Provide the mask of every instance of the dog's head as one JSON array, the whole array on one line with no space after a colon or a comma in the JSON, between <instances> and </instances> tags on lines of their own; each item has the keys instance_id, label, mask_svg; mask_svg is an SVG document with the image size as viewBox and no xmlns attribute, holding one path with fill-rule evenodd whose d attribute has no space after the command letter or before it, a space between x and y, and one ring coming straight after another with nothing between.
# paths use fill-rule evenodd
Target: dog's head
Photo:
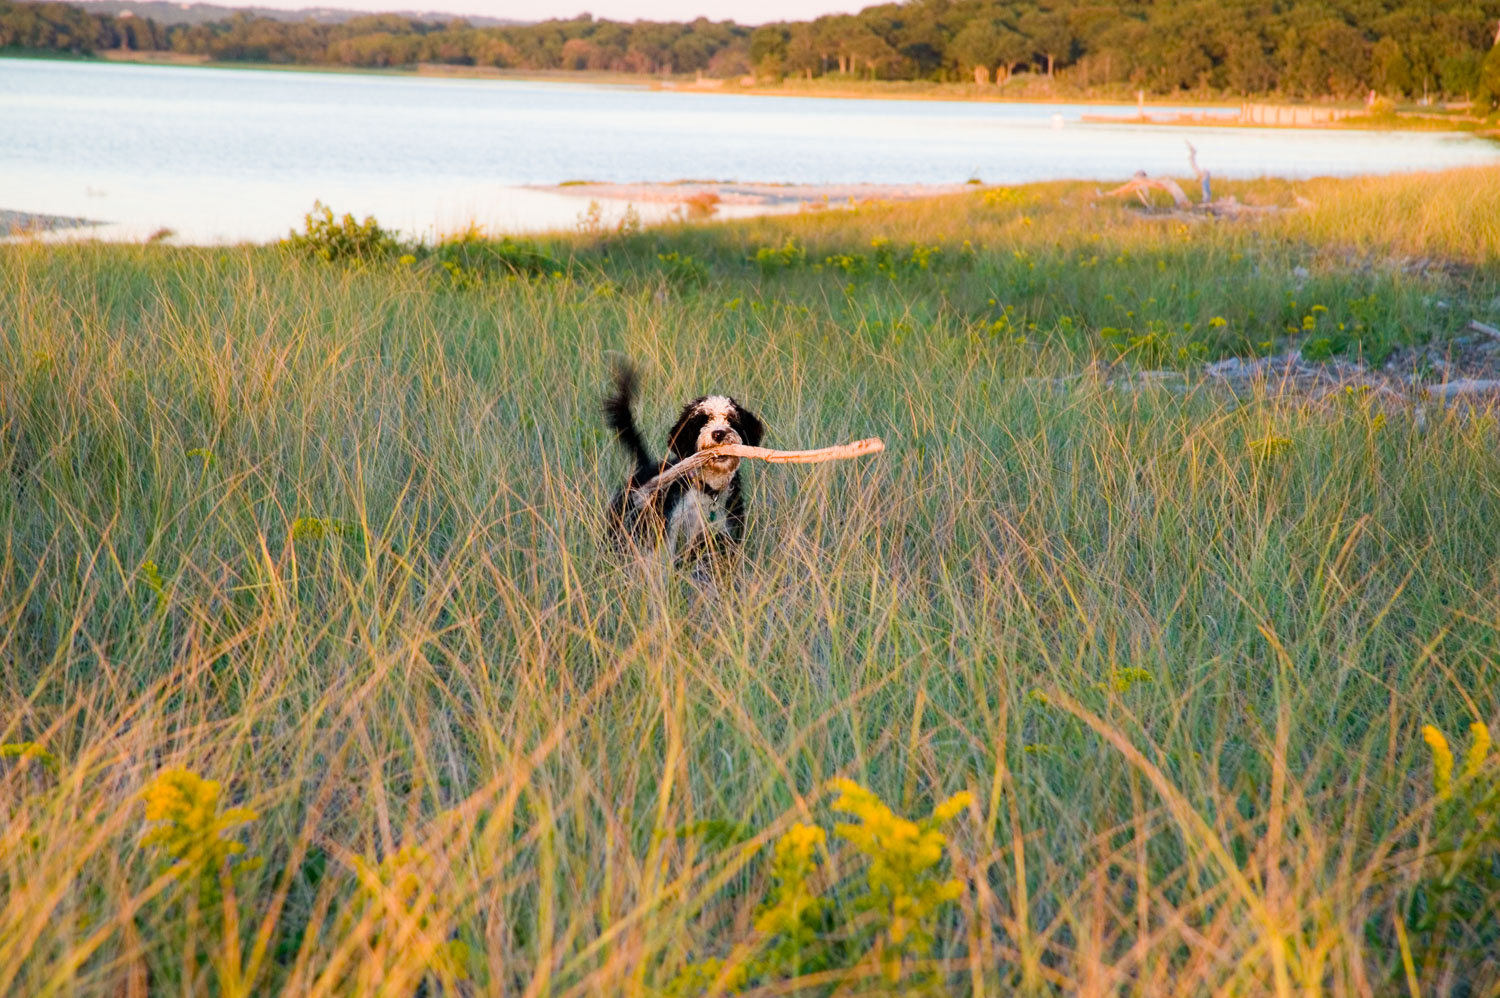
<instances>
[{"instance_id":1,"label":"dog's head","mask_svg":"<svg viewBox=\"0 0 1500 998\"><path fill-rule=\"evenodd\" d=\"M758 447L764 433L763 424L754 414L730 397L716 395L700 397L686 404L669 434L668 446L674 458L680 460L708 447L724 444L742 444ZM740 459L726 456L712 460L705 468L726 477L736 470Z\"/></svg>"}]
</instances>

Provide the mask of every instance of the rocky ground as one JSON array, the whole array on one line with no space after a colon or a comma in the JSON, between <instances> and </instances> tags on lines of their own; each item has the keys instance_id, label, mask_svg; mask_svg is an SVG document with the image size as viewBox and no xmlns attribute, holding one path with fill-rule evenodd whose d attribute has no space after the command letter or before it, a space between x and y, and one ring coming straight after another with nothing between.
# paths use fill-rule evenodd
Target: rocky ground
<instances>
[{"instance_id":1,"label":"rocky ground","mask_svg":"<svg viewBox=\"0 0 1500 998\"><path fill-rule=\"evenodd\" d=\"M1500 409L1500 330L1475 322L1467 334L1445 344L1398 348L1378 367L1343 358L1315 361L1304 360L1299 349L1253 360L1235 357L1212 362L1195 371L1142 369L1124 360L1065 377L1025 379L1029 385L1051 390L1065 390L1086 384L1102 384L1115 390L1141 390L1152 387L1180 394L1195 390L1225 391L1240 399L1263 398L1316 402L1340 400L1356 390L1383 411L1421 413L1430 407L1473 413Z\"/></svg>"}]
</instances>

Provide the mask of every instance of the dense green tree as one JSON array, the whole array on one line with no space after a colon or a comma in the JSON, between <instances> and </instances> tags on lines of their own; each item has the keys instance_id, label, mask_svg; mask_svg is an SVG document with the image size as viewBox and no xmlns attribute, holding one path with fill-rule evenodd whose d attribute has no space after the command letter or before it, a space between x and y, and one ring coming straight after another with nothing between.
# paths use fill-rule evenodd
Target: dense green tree
<instances>
[{"instance_id":1,"label":"dense green tree","mask_svg":"<svg viewBox=\"0 0 1500 998\"><path fill-rule=\"evenodd\" d=\"M766 25L754 31L749 38L749 57L752 65L758 74L768 77L779 77L786 72L790 32L781 25Z\"/></svg>"},{"instance_id":2,"label":"dense green tree","mask_svg":"<svg viewBox=\"0 0 1500 998\"><path fill-rule=\"evenodd\" d=\"M1492 111L1500 106L1500 42L1496 42L1489 50L1482 61L1477 78L1475 98L1477 104L1487 111Z\"/></svg>"},{"instance_id":3,"label":"dense green tree","mask_svg":"<svg viewBox=\"0 0 1500 998\"><path fill-rule=\"evenodd\" d=\"M978 67L999 71L1002 76L1007 76L1014 64L1029 58L1030 45L1027 39L999 18L990 17L972 19L954 36L952 50L962 69L967 73Z\"/></svg>"},{"instance_id":4,"label":"dense green tree","mask_svg":"<svg viewBox=\"0 0 1500 998\"><path fill-rule=\"evenodd\" d=\"M1139 87L1163 94L1182 92L1344 98L1373 90L1391 96L1478 97L1487 102L1500 95L1494 51L1500 19L1500 0L968 0L910 0L867 7L859 13L749 28L729 22L615 22L589 17L480 29L461 19L440 23L391 14L357 17L341 24L278 21L240 13L222 22L165 27L147 19L89 14L65 3L0 1L0 46L83 53L116 48L203 54L218 59L360 66L398 66L424 62L534 69L581 69L637 73L708 73L721 76L841 75L888 79L965 80L980 66L1002 79L1023 68L1046 74L1074 90Z\"/></svg>"}]
</instances>

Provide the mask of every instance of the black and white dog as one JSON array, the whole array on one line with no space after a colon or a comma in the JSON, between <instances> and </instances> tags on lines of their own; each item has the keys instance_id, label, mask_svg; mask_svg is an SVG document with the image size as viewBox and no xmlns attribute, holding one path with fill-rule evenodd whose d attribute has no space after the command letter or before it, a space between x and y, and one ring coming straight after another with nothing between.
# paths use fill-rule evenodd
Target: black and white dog
<instances>
[{"instance_id":1,"label":"black and white dog","mask_svg":"<svg viewBox=\"0 0 1500 998\"><path fill-rule=\"evenodd\" d=\"M727 551L743 538L746 495L738 472L739 458L728 456L715 458L696 471L645 496L638 487L675 464L705 447L734 443L758 446L765 431L760 420L731 397L720 395L703 396L686 403L668 436L668 456L660 461L652 457L637 428L632 411L636 390L636 373L627 362L616 365L614 391L603 401L605 420L636 464L622 489L609 503L608 526L617 544L632 541L643 544L665 543L681 561L693 561L711 551Z\"/></svg>"}]
</instances>

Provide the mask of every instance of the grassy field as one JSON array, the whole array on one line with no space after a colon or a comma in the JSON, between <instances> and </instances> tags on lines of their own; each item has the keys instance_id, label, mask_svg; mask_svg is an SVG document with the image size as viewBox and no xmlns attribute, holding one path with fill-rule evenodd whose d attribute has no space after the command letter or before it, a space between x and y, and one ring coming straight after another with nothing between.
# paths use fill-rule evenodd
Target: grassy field
<instances>
[{"instance_id":1,"label":"grassy field","mask_svg":"<svg viewBox=\"0 0 1500 998\"><path fill-rule=\"evenodd\" d=\"M1500 172L1230 187L1243 199L1312 206L1247 224L1150 219L1070 183L744 223L560 235L535 248L470 239L434 249L352 241L367 257L326 260L289 248L0 245L0 743L0 993L21 995L664 994L1497 994L1499 762L1469 725L1500 716L1500 431L1493 417L1377 410L1367 397L1235 399L1197 380L1202 360L1302 346L1309 354L1372 359L1500 318ZM748 467L752 513L744 558L714 586L600 547L600 509L625 468L597 416L611 349L635 357L644 375L643 421L660 440L676 405L702 391L731 391L766 418L769 445L798 449L880 434L885 455L836 467ZM1091 372L1106 364L1187 371L1189 390L1117 390Z\"/></svg>"}]
</instances>

